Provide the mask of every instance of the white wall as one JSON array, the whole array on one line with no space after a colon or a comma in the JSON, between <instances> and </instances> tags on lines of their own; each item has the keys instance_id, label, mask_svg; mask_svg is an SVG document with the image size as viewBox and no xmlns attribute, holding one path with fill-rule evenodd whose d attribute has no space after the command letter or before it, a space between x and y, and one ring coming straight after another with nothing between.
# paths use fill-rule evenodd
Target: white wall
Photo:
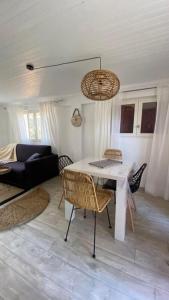
<instances>
[{"instance_id":1,"label":"white wall","mask_svg":"<svg viewBox=\"0 0 169 300\"><path fill-rule=\"evenodd\" d=\"M85 104L76 101L70 105L60 106L58 107L59 115L59 135L58 139L59 149L59 154L66 154L70 156L73 161L77 161L84 157L89 156L94 156L94 102L85 103ZM152 141L152 137L127 136L122 135L119 142L119 147L123 153L124 160L129 160L135 162L136 169L141 163L146 162L148 163L150 155ZM0 146L2 146L9 143L9 136L8 115L7 111L1 104L0 109ZM74 127L71 123L71 119L73 112L76 107L80 110L83 120L81 127ZM146 172L145 172L142 184L143 186L145 181Z\"/></svg>"},{"instance_id":2,"label":"white wall","mask_svg":"<svg viewBox=\"0 0 169 300\"><path fill-rule=\"evenodd\" d=\"M6 108L2 105L0 105L0 147L5 145L9 143L9 125L8 114Z\"/></svg>"},{"instance_id":3,"label":"white wall","mask_svg":"<svg viewBox=\"0 0 169 300\"><path fill-rule=\"evenodd\" d=\"M114 145L114 147L116 147L122 150L124 160L134 162L134 167L135 171L143 162L148 163L149 161L151 149L152 141L152 136L148 136L144 135L140 136L131 136L121 135L119 139L118 140L118 146ZM87 156L91 156L94 155L94 104L86 104L81 106L83 106L83 118L84 120L82 129L83 135L83 144L82 142L83 152L82 150L83 157ZM142 185L143 187L145 182L146 176L146 172L145 170L142 181Z\"/></svg>"},{"instance_id":4,"label":"white wall","mask_svg":"<svg viewBox=\"0 0 169 300\"><path fill-rule=\"evenodd\" d=\"M90 156L90 157L94 156L94 135L95 137L94 128L94 103L90 103L92 104L86 104L82 105L82 115L83 119L82 128L82 157L85 157Z\"/></svg>"},{"instance_id":5,"label":"white wall","mask_svg":"<svg viewBox=\"0 0 169 300\"><path fill-rule=\"evenodd\" d=\"M84 157L89 156L94 156L94 103L90 103L77 105L65 106L60 107L59 118L60 130L59 128L60 136L59 135L60 142L60 153L69 155L74 162ZM124 160L131 161L135 163L135 169L137 169L141 164L145 162L149 162L152 140L152 136L146 137L148 136L129 136L121 135L118 146L122 151ZM82 127L76 127L72 126L71 121L71 117L75 107L78 107L81 113L83 120ZM146 171L142 181L142 186L144 186Z\"/></svg>"},{"instance_id":6,"label":"white wall","mask_svg":"<svg viewBox=\"0 0 169 300\"><path fill-rule=\"evenodd\" d=\"M75 107L79 108L81 111L81 106L75 105L77 106L65 106L59 107L59 145L60 143L59 150L60 154L66 154L70 156L73 161L76 161L81 159L82 155L82 127L74 127L71 123L71 118Z\"/></svg>"},{"instance_id":7,"label":"white wall","mask_svg":"<svg viewBox=\"0 0 169 300\"><path fill-rule=\"evenodd\" d=\"M152 137L140 136L133 136L127 137L128 136L123 136L120 138L119 147L122 150L123 156L126 161L130 161L134 162L134 168L135 170L140 167L141 164L150 162L149 161L150 156L152 141ZM142 182L142 186L144 186L144 182L145 184L147 170L144 171Z\"/></svg>"}]
</instances>

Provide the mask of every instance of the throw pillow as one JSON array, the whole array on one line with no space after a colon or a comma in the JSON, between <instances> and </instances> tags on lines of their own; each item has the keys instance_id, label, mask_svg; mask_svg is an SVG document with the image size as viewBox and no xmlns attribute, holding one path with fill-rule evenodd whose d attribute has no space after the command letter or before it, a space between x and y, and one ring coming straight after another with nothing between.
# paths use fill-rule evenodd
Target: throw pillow
<instances>
[{"instance_id":1,"label":"throw pillow","mask_svg":"<svg viewBox=\"0 0 169 300\"><path fill-rule=\"evenodd\" d=\"M35 153L31 155L27 160L27 161L31 161L40 157L41 155L39 153Z\"/></svg>"}]
</instances>

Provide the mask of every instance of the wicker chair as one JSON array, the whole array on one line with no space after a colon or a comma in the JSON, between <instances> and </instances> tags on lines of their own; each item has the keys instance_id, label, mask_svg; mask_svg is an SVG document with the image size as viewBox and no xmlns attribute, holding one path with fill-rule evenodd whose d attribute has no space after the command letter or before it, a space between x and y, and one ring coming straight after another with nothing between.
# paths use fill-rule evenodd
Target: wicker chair
<instances>
[{"instance_id":1,"label":"wicker chair","mask_svg":"<svg viewBox=\"0 0 169 300\"><path fill-rule=\"evenodd\" d=\"M106 149L104 153L104 157L108 159L117 159L121 161L122 161L122 151L118 149Z\"/></svg>"},{"instance_id":2,"label":"wicker chair","mask_svg":"<svg viewBox=\"0 0 169 300\"><path fill-rule=\"evenodd\" d=\"M65 155L61 155L60 157L59 155L58 162L59 168L59 172L60 176L63 176L63 171L65 167L73 163L73 162L69 156ZM59 209L63 200L64 194L64 192L62 192L62 194L58 207Z\"/></svg>"},{"instance_id":3,"label":"wicker chair","mask_svg":"<svg viewBox=\"0 0 169 300\"><path fill-rule=\"evenodd\" d=\"M111 159L120 160L118 161L122 162L122 151L119 149L108 148L110 149L106 149L104 153L104 158ZM116 195L115 190L113 190L114 194L114 200L116 203ZM102 185L103 187L103 182Z\"/></svg>"},{"instance_id":4,"label":"wicker chair","mask_svg":"<svg viewBox=\"0 0 169 300\"><path fill-rule=\"evenodd\" d=\"M93 258L95 258L95 251L96 229L96 214L102 212L106 207L109 225L109 229L111 226L108 208L107 206L112 198L112 192L103 190L104 189L96 190L95 187L94 182L92 177L88 175L83 173L66 170L64 170L63 182L64 188L64 198L68 201L73 205L69 222L66 234L65 241L67 241L68 234L73 213L74 209L85 209L90 210L94 212L94 239L93 254Z\"/></svg>"},{"instance_id":5,"label":"wicker chair","mask_svg":"<svg viewBox=\"0 0 169 300\"><path fill-rule=\"evenodd\" d=\"M129 179L129 184L130 190L129 188L130 194L130 199L128 199L128 205L131 221L132 229L134 233L134 224L133 220L132 209L130 208L134 208L135 212L136 211L136 207L134 199L135 198L131 195L134 193L139 189L142 176L145 169L147 165L145 162L139 169L137 172L132 175ZM104 185L103 184L103 189L112 190L115 192L116 192L116 181L114 180L108 179Z\"/></svg>"}]
</instances>

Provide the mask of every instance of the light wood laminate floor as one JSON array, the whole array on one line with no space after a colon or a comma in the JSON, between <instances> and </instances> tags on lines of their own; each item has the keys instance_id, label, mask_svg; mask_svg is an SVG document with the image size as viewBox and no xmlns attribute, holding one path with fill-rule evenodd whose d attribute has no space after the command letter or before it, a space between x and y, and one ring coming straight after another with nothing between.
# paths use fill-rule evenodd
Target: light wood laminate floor
<instances>
[{"instance_id":1,"label":"light wood laminate floor","mask_svg":"<svg viewBox=\"0 0 169 300\"><path fill-rule=\"evenodd\" d=\"M79 210L76 214L76 218L71 225L68 242L64 243L64 237L67 227L67 222L64 218L64 204L59 211L57 207L59 202L62 190L59 177L42 184L50 194L51 198L50 205L39 217L27 224L8 231L0 232L0 299L15 300L28 300L62 299L113 300L169 300L169 203L163 200L151 197L142 192L137 193L136 198L137 212L135 216L135 234L130 230L130 222L127 226L127 233L125 242L118 242L113 239L113 228L109 230L107 220L106 211L99 215L97 219L96 254L95 261L91 256L93 241L93 216L91 212L87 212L87 218L83 219L83 212ZM110 206L112 223L114 227L114 206L113 201Z\"/></svg>"}]
</instances>

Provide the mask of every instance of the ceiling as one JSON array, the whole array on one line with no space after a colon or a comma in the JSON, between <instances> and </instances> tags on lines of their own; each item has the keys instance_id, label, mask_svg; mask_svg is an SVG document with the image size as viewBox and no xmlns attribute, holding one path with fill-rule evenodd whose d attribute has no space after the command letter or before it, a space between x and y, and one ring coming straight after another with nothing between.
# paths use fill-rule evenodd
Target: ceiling
<instances>
[{"instance_id":1,"label":"ceiling","mask_svg":"<svg viewBox=\"0 0 169 300\"><path fill-rule=\"evenodd\" d=\"M67 66L31 72L25 69L25 64L30 62L37 66L46 65L95 56L101 56L103 67L111 69L119 76L122 85L156 80L169 77L169 0L164 0L70 0L0 0L0 101L4 102L32 97L46 97L54 95L58 97L80 93L80 82L86 72L99 66L98 61L85 62Z\"/></svg>"}]
</instances>

